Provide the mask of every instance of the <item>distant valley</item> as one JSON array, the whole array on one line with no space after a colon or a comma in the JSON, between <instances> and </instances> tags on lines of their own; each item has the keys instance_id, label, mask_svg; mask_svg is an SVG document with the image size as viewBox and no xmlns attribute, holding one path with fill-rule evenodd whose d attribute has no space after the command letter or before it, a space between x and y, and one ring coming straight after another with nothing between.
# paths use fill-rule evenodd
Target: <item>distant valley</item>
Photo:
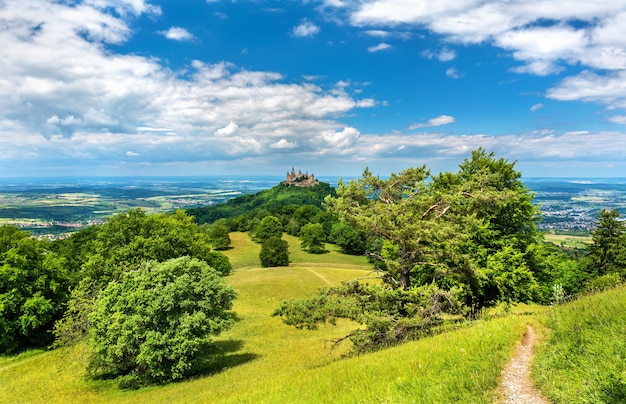
<instances>
[{"instance_id":1,"label":"distant valley","mask_svg":"<svg viewBox=\"0 0 626 404\"><path fill-rule=\"evenodd\" d=\"M52 238L91 225L103 222L109 216L134 208L141 208L151 213L191 208L221 203L239 195L256 193L264 189L269 189L284 179L278 176L252 177L213 177L147 177L32 179L0 179L0 225L7 224L19 226L35 235ZM541 229L558 233L587 234L593 227L601 208L614 209L626 215L626 179L527 178L523 181L535 195L534 202L539 205L542 212ZM323 177L319 179L335 186L339 177Z\"/></svg>"}]
</instances>

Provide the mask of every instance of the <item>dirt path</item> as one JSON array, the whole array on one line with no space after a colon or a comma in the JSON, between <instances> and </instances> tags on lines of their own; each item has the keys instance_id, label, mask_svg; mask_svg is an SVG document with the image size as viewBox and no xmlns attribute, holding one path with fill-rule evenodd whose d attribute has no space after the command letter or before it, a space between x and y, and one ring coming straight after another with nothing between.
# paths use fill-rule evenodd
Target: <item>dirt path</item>
<instances>
[{"instance_id":1,"label":"dirt path","mask_svg":"<svg viewBox=\"0 0 626 404\"><path fill-rule=\"evenodd\" d=\"M530 366L533 354L533 349L535 342L535 330L528 324L527 330L521 342L518 346L514 355L503 372L500 387L503 404L547 404L549 403L533 386L529 378L530 370Z\"/></svg>"}]
</instances>

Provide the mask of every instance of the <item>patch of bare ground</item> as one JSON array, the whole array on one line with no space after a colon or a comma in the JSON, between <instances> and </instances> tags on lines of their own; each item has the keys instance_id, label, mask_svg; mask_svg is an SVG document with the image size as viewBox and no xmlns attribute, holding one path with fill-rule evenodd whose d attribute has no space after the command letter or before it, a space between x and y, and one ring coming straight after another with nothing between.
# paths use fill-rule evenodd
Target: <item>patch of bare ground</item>
<instances>
[{"instance_id":1,"label":"patch of bare ground","mask_svg":"<svg viewBox=\"0 0 626 404\"><path fill-rule=\"evenodd\" d=\"M542 396L534 387L529 377L530 371L530 366L533 355L533 350L536 338L535 331L529 324L527 330L521 342L517 347L514 355L502 373L502 377L499 389L501 399L500 402L504 404L547 404L550 402Z\"/></svg>"}]
</instances>

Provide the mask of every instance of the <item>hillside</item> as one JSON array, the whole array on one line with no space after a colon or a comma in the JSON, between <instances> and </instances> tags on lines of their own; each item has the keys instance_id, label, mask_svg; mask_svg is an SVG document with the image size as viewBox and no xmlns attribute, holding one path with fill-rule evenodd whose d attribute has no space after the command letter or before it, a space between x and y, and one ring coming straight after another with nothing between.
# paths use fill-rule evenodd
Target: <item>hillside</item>
<instances>
[{"instance_id":1,"label":"hillside","mask_svg":"<svg viewBox=\"0 0 626 404\"><path fill-rule=\"evenodd\" d=\"M281 183L270 189L261 191L255 194L244 195L231 199L224 203L203 207L188 209L187 213L195 217L198 224L211 223L222 218L230 218L250 213L256 210L266 210L270 212L274 212L279 209L292 205L297 206L310 205L321 208L325 197L328 195L335 195L335 190L328 183L320 182L319 184L309 187L299 187L287 185Z\"/></svg>"},{"instance_id":2,"label":"hillside","mask_svg":"<svg viewBox=\"0 0 626 404\"><path fill-rule=\"evenodd\" d=\"M352 323L341 322L336 326L325 326L316 331L299 330L285 325L271 314L283 300L311 295L320 287L370 275L372 269L364 257L346 256L329 244L329 254L313 255L300 251L297 238L285 235L290 244L292 263L289 267L262 269L255 262L259 247L245 233L232 233L233 248L227 251L235 268L234 274L226 278L239 294L234 307L238 320L233 328L216 339L218 350L225 355L216 361L207 358L206 374L186 382L134 390L120 390L114 381L90 381L84 377L88 351L85 344L51 351L33 351L17 356L0 357L0 397L8 402L91 402L213 402L217 403L254 402L261 403L292 402L445 402L491 402L500 370L512 352L524 329L524 319L515 316L490 322L480 322L476 326L360 357L342 358L348 346L331 351L330 339L340 337L355 327Z\"/></svg>"},{"instance_id":3,"label":"hillside","mask_svg":"<svg viewBox=\"0 0 626 404\"><path fill-rule=\"evenodd\" d=\"M593 402L594 397L624 398L619 379L623 373L623 361L615 361L615 354L624 356L624 313L622 309L626 290L622 289L588 297L547 311L536 306L520 306L504 317L467 323L455 330L373 353L352 357L342 357L347 347L332 350L329 341L350 331L355 325L344 321L312 331L299 330L285 325L271 314L283 300L311 295L320 287L370 275L372 268L363 257L347 256L328 244L329 254L313 255L300 251L297 238L284 235L290 246L292 262L289 267L263 269L258 266L258 246L245 233L232 233L233 249L226 251L234 265L234 273L226 278L239 294L234 307L238 320L233 328L216 339L216 348L224 356L208 357L204 374L185 382L133 390L120 390L115 381L91 381L84 376L89 351L85 343L52 351L34 350L15 356L0 356L0 402L92 403L159 402L269 403L422 402L452 402L492 403L498 397L496 388L502 371L530 322L541 330L541 343L535 368L535 379L554 402ZM576 361L581 367L563 366L573 352L580 353Z\"/></svg>"}]
</instances>

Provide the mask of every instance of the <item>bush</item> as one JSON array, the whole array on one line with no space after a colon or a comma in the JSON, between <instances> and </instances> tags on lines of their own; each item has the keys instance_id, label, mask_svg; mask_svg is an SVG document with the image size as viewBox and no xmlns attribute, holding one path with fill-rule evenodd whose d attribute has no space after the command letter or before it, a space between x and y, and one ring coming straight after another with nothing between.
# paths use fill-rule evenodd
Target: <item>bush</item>
<instances>
[{"instance_id":1,"label":"bush","mask_svg":"<svg viewBox=\"0 0 626 404\"><path fill-rule=\"evenodd\" d=\"M233 325L233 317L228 311L236 294L225 282L219 273L204 262L193 258L183 257L161 263L151 262L142 265L140 269L123 274L119 282L112 282L100 293L94 310L90 315L92 353L89 366L90 374L95 377L121 377L122 383L135 385L179 380L192 374L203 352L210 346L209 336L217 334Z\"/></svg>"},{"instance_id":2,"label":"bush","mask_svg":"<svg viewBox=\"0 0 626 404\"><path fill-rule=\"evenodd\" d=\"M273 216L265 216L254 229L253 240L257 242L262 243L272 237L282 237L283 227L282 229L282 224L279 219Z\"/></svg>"},{"instance_id":3,"label":"bush","mask_svg":"<svg viewBox=\"0 0 626 404\"><path fill-rule=\"evenodd\" d=\"M288 242L278 237L271 237L263 243L259 256L260 262L262 267L288 266L289 264Z\"/></svg>"},{"instance_id":4,"label":"bush","mask_svg":"<svg viewBox=\"0 0 626 404\"><path fill-rule=\"evenodd\" d=\"M316 223L310 223L303 226L300 231L300 244L302 249L310 253L318 254L326 252L324 249L324 243L326 240L326 236L322 224Z\"/></svg>"}]
</instances>

